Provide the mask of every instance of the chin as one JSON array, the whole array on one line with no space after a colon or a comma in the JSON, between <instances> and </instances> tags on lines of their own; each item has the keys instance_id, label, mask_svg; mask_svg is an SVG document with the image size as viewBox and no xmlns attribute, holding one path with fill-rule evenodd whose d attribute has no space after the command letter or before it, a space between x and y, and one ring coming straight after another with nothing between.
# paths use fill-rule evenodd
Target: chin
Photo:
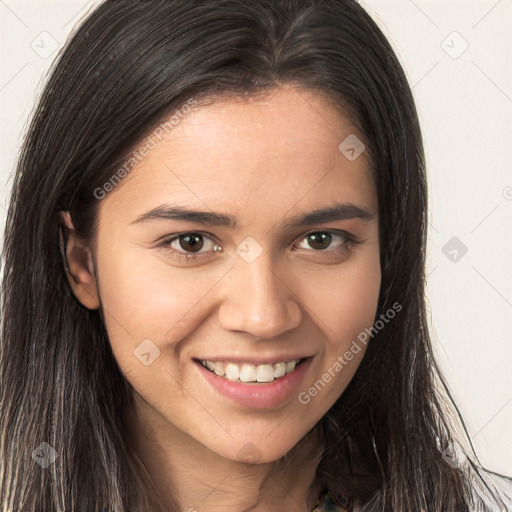
<instances>
[{"instance_id":1,"label":"chin","mask_svg":"<svg viewBox=\"0 0 512 512\"><path fill-rule=\"evenodd\" d=\"M237 462L242 462L252 464L262 464L275 462L290 453L298 445L302 438L300 434L292 438L289 431L283 433L283 439L270 441L271 433L264 433L260 436L254 436L251 441L249 436L244 436L244 439L229 439L227 445L219 446L212 446L209 442L211 449L224 458Z\"/></svg>"}]
</instances>

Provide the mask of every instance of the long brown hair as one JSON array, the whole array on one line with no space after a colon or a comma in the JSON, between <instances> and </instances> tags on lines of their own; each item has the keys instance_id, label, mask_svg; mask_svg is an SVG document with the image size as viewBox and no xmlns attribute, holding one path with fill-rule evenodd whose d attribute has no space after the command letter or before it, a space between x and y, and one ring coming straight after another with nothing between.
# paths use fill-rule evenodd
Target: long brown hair
<instances>
[{"instance_id":1,"label":"long brown hair","mask_svg":"<svg viewBox=\"0 0 512 512\"><path fill-rule=\"evenodd\" d=\"M153 127L190 98L205 99L230 94L235 96L262 93L285 83L324 94L349 114L369 151L379 204L382 281L377 318L397 302L403 310L370 340L364 359L347 389L318 425L327 447L319 465L315 484L354 498L365 511L469 511L472 505L470 478L443 455L461 422L433 356L425 312L426 175L422 140L413 98L403 71L388 42L364 9L354 0L107 0L91 13L73 35L56 62L33 117L16 170L5 233L0 365L1 413L0 507L2 511L104 511L135 512L151 510L153 492L149 477L126 443L126 416L133 404L132 392L111 351L101 312L86 310L73 295L65 275L59 242L59 211L69 211L76 230L88 238L94 235L99 199L94 192L112 177L132 150ZM44 442L55 450L56 460L45 469L34 461ZM167 510L180 510L176 504L168 504ZM477 473L472 461L466 467Z\"/></svg>"}]
</instances>

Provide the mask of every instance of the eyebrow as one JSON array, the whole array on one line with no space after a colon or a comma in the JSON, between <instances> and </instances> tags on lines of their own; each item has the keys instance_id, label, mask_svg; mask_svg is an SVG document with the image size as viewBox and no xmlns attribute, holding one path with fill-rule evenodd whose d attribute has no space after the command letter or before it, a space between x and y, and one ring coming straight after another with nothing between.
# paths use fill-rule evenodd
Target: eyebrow
<instances>
[{"instance_id":1,"label":"eyebrow","mask_svg":"<svg viewBox=\"0 0 512 512\"><path fill-rule=\"evenodd\" d=\"M132 224L140 223L157 220L177 220L202 224L206 226L217 227L225 227L234 229L239 227L238 221L233 215L215 212L199 211L185 207L181 207L165 204L157 207L138 217ZM306 227L311 225L355 218L359 218L365 221L373 219L375 215L366 208L352 204L346 204L338 203L331 206L316 209L308 213L297 215L287 219L279 226L283 228L289 228Z\"/></svg>"}]
</instances>

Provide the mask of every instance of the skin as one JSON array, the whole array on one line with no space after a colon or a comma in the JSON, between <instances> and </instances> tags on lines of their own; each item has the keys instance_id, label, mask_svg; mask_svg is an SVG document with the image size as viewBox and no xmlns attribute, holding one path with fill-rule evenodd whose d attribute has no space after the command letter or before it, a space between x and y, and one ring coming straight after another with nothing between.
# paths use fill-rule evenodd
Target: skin
<instances>
[{"instance_id":1,"label":"skin","mask_svg":"<svg viewBox=\"0 0 512 512\"><path fill-rule=\"evenodd\" d=\"M376 196L366 152L351 162L337 149L341 141L357 131L322 95L285 86L262 98L228 99L194 109L100 202L98 228L90 244L77 236L68 217L62 216L67 242L68 279L78 300L89 309L102 308L112 349L121 369L135 391L136 403L130 440L166 500L172 487L184 511L279 512L286 501L288 511L310 510L314 504L308 494L322 445L314 427L345 389L363 357L365 346L306 405L297 400L298 393L309 389L347 351L360 332L374 324L381 280ZM192 359L219 354L271 356L294 353L314 356L302 382L286 401L265 411L242 406L216 392L203 377ZM220 227L167 219L133 223L138 217L164 203L175 203L199 210L228 213L238 218L239 228ZM339 202L358 205L374 215L369 221L358 218L331 221L292 229L280 226L285 219ZM195 252L185 242L164 243L176 233L204 233L199 259L187 261L172 255L171 247L182 254ZM344 230L362 242L351 247L337 234L316 249L306 234ZM162 353L147 367L133 353L144 338L152 340ZM264 252L249 264L235 250L250 235ZM257 458L254 464L239 461L243 449ZM284 462L293 456L295 462L286 468ZM223 250L212 250L215 243Z\"/></svg>"}]
</instances>

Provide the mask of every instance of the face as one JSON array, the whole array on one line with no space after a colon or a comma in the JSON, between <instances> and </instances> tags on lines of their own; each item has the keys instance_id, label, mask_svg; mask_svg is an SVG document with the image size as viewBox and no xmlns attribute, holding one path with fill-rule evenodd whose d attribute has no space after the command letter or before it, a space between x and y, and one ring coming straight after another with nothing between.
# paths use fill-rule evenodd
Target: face
<instances>
[{"instance_id":1,"label":"face","mask_svg":"<svg viewBox=\"0 0 512 512\"><path fill-rule=\"evenodd\" d=\"M139 411L171 434L176 431L230 460L274 461L288 452L319 421L345 389L364 355L365 345L353 341L374 322L381 280L376 195L366 154L338 148L341 142L357 131L322 96L286 87L260 99L228 100L196 108L182 119L100 203L98 225L88 265L71 267L78 275L73 282L75 294L90 309L101 303L113 352L124 375L135 389ZM329 209L329 214L313 216L312 212Z\"/></svg>"}]
</instances>

